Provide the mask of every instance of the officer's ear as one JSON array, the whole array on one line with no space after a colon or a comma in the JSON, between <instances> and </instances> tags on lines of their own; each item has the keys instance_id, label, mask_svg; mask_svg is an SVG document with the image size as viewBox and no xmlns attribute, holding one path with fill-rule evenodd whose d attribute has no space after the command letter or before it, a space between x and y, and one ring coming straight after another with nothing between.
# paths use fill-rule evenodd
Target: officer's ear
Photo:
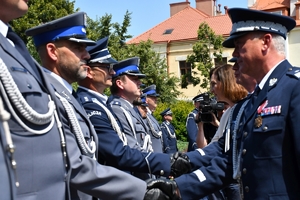
<instances>
[{"instance_id":1,"label":"officer's ear","mask_svg":"<svg viewBox=\"0 0 300 200\"><path fill-rule=\"evenodd\" d=\"M55 61L58 59L58 55L57 48L54 43L47 43L44 48L44 49L50 58Z\"/></svg>"},{"instance_id":2,"label":"officer's ear","mask_svg":"<svg viewBox=\"0 0 300 200\"><path fill-rule=\"evenodd\" d=\"M115 82L118 88L123 89L124 89L124 84L122 80L121 79L117 79L119 80L115 80L117 81Z\"/></svg>"},{"instance_id":3,"label":"officer's ear","mask_svg":"<svg viewBox=\"0 0 300 200\"><path fill-rule=\"evenodd\" d=\"M93 79L94 72L93 71L89 65L87 68L87 78L92 79Z\"/></svg>"}]
</instances>

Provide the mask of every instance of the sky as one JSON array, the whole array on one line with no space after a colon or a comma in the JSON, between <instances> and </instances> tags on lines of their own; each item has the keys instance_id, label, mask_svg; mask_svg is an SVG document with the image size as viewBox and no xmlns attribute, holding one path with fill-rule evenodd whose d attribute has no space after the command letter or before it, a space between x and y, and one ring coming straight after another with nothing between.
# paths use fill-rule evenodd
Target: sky
<instances>
[{"instance_id":1,"label":"sky","mask_svg":"<svg viewBox=\"0 0 300 200\"><path fill-rule=\"evenodd\" d=\"M122 23L127 9L131 14L131 25L128 29L128 34L132 35L135 37L143 33L152 28L158 24L166 20L170 17L170 4L172 3L185 2L185 0L75 0L75 8L79 8L81 11L86 12L89 17L95 20L97 17L99 18L103 16L107 13L112 15L112 22ZM247 8L247 4L248 0L217 0L215 5L221 4L221 10L224 14L224 6L227 6L229 8L236 7L240 7ZM191 7L195 8L195 0L189 0Z\"/></svg>"}]
</instances>

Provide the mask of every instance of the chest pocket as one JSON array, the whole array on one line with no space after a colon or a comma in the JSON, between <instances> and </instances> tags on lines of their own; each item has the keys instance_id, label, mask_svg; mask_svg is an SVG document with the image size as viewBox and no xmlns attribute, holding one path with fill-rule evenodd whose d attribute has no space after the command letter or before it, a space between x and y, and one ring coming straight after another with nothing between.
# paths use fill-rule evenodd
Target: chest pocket
<instances>
[{"instance_id":1,"label":"chest pocket","mask_svg":"<svg viewBox=\"0 0 300 200\"><path fill-rule=\"evenodd\" d=\"M255 144L254 155L255 159L264 159L280 157L282 156L282 142L284 139L284 134L286 123L283 115L268 115L262 117L262 125L258 128L254 128L252 138L253 136L252 144Z\"/></svg>"}]
</instances>

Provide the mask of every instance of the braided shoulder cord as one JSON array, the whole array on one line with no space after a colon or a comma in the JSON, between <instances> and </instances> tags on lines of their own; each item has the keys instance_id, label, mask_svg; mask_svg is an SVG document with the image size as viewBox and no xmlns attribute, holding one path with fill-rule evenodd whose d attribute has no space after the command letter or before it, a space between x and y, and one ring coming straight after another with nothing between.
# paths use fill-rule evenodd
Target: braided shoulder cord
<instances>
[{"instance_id":1,"label":"braided shoulder cord","mask_svg":"<svg viewBox=\"0 0 300 200\"><path fill-rule=\"evenodd\" d=\"M92 140L90 143L91 148L88 146L86 142L80 126L78 120L74 111L72 107L66 99L58 94L59 93L55 93L55 94L59 99L62 103L68 116L70 122L74 133L75 135L80 148L83 154L90 157L95 158L95 156L96 146L95 141Z\"/></svg>"}]
</instances>

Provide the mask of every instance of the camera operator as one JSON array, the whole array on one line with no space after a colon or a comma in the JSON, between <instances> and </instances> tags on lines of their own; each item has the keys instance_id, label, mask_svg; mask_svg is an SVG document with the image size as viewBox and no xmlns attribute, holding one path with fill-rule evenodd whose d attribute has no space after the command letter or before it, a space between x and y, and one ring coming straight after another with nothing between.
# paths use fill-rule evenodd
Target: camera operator
<instances>
[{"instance_id":1,"label":"camera operator","mask_svg":"<svg viewBox=\"0 0 300 200\"><path fill-rule=\"evenodd\" d=\"M197 137L197 144L199 148L203 148L204 147L209 143L210 143L215 134L217 129L219 126L219 118L218 113L222 112L224 109L224 103L220 103L215 100L214 98L210 98L208 93L203 93L202 96L202 100L199 102L198 113L196 116L195 121L198 125L198 134L204 135L204 137Z\"/></svg>"},{"instance_id":2,"label":"camera operator","mask_svg":"<svg viewBox=\"0 0 300 200\"><path fill-rule=\"evenodd\" d=\"M232 65L226 64L225 65L212 69L210 73L210 79L211 79L210 83L211 87L210 90L214 95L218 102L223 102L228 105L225 107L231 107L237 102L247 96L248 92L242 85L236 83L236 78L235 80L234 72L232 69ZM198 123L198 128L197 143L198 147L203 148L210 142L206 142L204 132L205 134L205 130L201 129L201 125L203 128L203 122ZM211 113L212 119L210 123L219 126L219 121L216 115L212 111ZM221 109L225 111L222 117L228 118L229 112L224 109ZM214 137L212 141L217 141L219 138Z\"/></svg>"}]
</instances>

